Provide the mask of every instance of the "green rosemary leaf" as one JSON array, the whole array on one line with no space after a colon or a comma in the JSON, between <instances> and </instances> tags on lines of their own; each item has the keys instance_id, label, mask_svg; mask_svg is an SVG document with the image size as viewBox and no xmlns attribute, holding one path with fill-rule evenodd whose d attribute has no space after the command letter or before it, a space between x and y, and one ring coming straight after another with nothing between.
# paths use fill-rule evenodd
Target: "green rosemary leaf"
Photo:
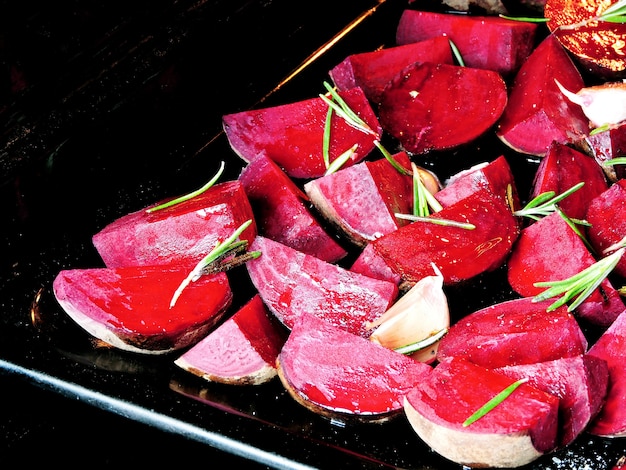
<instances>
[{"instance_id":1,"label":"green rosemary leaf","mask_svg":"<svg viewBox=\"0 0 626 470\"><path fill-rule=\"evenodd\" d=\"M323 146L322 150L324 163L327 170L331 162L330 161L329 152L331 135L332 121L333 108L329 107L326 117L324 128L323 139Z\"/></svg>"},{"instance_id":2,"label":"green rosemary leaf","mask_svg":"<svg viewBox=\"0 0 626 470\"><path fill-rule=\"evenodd\" d=\"M358 148L358 144L354 144L351 148L347 150L340 155L330 164L325 173L325 175L331 174L339 170L353 156Z\"/></svg>"},{"instance_id":3,"label":"green rosemary leaf","mask_svg":"<svg viewBox=\"0 0 626 470\"><path fill-rule=\"evenodd\" d=\"M463 422L463 426L466 427L472 424L487 414L511 395L519 386L528 381L528 378L521 378L510 385L496 395L475 412Z\"/></svg>"},{"instance_id":4,"label":"green rosemary leaf","mask_svg":"<svg viewBox=\"0 0 626 470\"><path fill-rule=\"evenodd\" d=\"M449 43L454 56L460 66L465 66L465 63L461 54L458 48L454 42L450 39L449 38Z\"/></svg>"},{"instance_id":5,"label":"green rosemary leaf","mask_svg":"<svg viewBox=\"0 0 626 470\"><path fill-rule=\"evenodd\" d=\"M397 218L408 220L415 222L425 222L432 223L438 225L460 228L468 230L473 230L477 227L470 223L459 222L446 219L439 218L433 217L422 217L408 214L394 213Z\"/></svg>"},{"instance_id":6,"label":"green rosemary leaf","mask_svg":"<svg viewBox=\"0 0 626 470\"><path fill-rule=\"evenodd\" d=\"M430 346L434 344L442 338L448 332L448 328L443 328L445 329L440 330L434 334L423 340L407 345L400 347L394 350L402 354L411 354L415 352Z\"/></svg>"},{"instance_id":7,"label":"green rosemary leaf","mask_svg":"<svg viewBox=\"0 0 626 470\"><path fill-rule=\"evenodd\" d=\"M392 166L395 169L399 172L404 175L410 176L412 173L408 170L403 167L396 161L391 153L386 149L382 145L378 140L374 140L375 146L380 150L383 155Z\"/></svg>"},{"instance_id":8,"label":"green rosemary leaf","mask_svg":"<svg viewBox=\"0 0 626 470\"><path fill-rule=\"evenodd\" d=\"M602 164L606 166L609 166L621 164L626 164L626 157L617 157L604 161Z\"/></svg>"},{"instance_id":9,"label":"green rosemary leaf","mask_svg":"<svg viewBox=\"0 0 626 470\"><path fill-rule=\"evenodd\" d=\"M584 185L584 182L579 182L564 192L556 196L555 196L553 191L548 191L539 195L532 200L523 208L512 213L517 216L525 216L538 221L540 217L548 215L554 212L557 208L556 204L579 189Z\"/></svg>"},{"instance_id":10,"label":"green rosemary leaf","mask_svg":"<svg viewBox=\"0 0 626 470\"><path fill-rule=\"evenodd\" d=\"M502 18L515 21L538 23L548 22L549 20L548 18L542 17L514 17L501 14L499 16Z\"/></svg>"}]
</instances>

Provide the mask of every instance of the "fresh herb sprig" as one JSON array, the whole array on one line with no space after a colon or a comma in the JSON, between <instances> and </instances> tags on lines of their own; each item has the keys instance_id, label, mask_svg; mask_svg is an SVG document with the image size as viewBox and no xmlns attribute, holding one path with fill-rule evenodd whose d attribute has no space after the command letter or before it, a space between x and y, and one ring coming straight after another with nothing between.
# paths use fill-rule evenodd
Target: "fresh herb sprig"
<instances>
[{"instance_id":1,"label":"fresh herb sprig","mask_svg":"<svg viewBox=\"0 0 626 470\"><path fill-rule=\"evenodd\" d=\"M568 30L577 29L588 25L595 22L626 23L626 0L620 0L608 8L600 14L573 24L559 26L559 30ZM499 15L500 17L511 20L518 21L536 23L541 23L548 22L550 18L540 17L516 17L504 15Z\"/></svg>"},{"instance_id":2,"label":"fresh herb sprig","mask_svg":"<svg viewBox=\"0 0 626 470\"><path fill-rule=\"evenodd\" d=\"M446 335L449 330L447 327L438 331L434 334L420 341L397 348L393 349L397 352L403 354L408 355L423 349L432 345L436 343L440 340Z\"/></svg>"},{"instance_id":3,"label":"fresh herb sprig","mask_svg":"<svg viewBox=\"0 0 626 470\"><path fill-rule=\"evenodd\" d=\"M465 420L462 425L466 427L472 424L487 414L509 397L519 386L528 381L528 378L521 378L510 385L496 395L482 406Z\"/></svg>"},{"instance_id":4,"label":"fresh herb sprig","mask_svg":"<svg viewBox=\"0 0 626 470\"><path fill-rule=\"evenodd\" d=\"M460 222L452 220L429 216L425 217L416 216L411 214L394 213L397 218L398 218L415 222L423 222L430 223L438 225L454 227L469 230L473 230L477 227L475 225L467 222Z\"/></svg>"},{"instance_id":5,"label":"fresh herb sprig","mask_svg":"<svg viewBox=\"0 0 626 470\"><path fill-rule=\"evenodd\" d=\"M527 203L525 207L514 212L513 215L521 217L527 217L537 221L541 218L550 214L557 210L557 203L558 203L579 189L584 185L584 182L580 182L557 196L554 191L548 191L540 194Z\"/></svg>"}]
</instances>

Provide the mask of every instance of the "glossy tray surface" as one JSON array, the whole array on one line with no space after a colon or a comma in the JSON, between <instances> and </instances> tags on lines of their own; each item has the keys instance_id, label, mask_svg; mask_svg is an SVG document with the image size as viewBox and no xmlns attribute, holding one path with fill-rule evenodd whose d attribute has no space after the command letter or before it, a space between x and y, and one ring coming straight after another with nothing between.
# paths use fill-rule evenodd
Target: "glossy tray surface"
<instances>
[{"instance_id":1,"label":"glossy tray surface","mask_svg":"<svg viewBox=\"0 0 626 470\"><path fill-rule=\"evenodd\" d=\"M87 335L67 319L50 292L51 282L61 269L101 266L101 261L91 243L91 236L114 219L165 197L187 193L208 181L223 159L227 164L224 180L236 178L244 164L230 149L221 131L222 114L314 97L322 91L329 69L351 54L393 45L396 24L404 8L417 6L401 1L308 2L276 1L217 1L75 2L4 2L0 14L1 29L0 155L0 370L14 406L24 406L19 398L31 393L25 383L47 391L36 399L48 399L53 406L71 413L93 413L95 423L108 413L166 432L175 443L187 441L272 468L396 468L439 469L455 467L423 445L402 417L382 425L333 422L316 415L291 400L278 380L256 387L239 387L208 383L178 369L169 357L152 358L94 347ZM622 442L584 437L568 449L536 461L530 469L610 468L624 450ZM460 315L502 299L501 273L495 272L453 292L449 303ZM437 171L452 172L507 151L496 144L481 143L483 154L469 151L467 156L447 155L427 164ZM243 270L230 273L237 294L233 310L253 295ZM528 176L535 163L520 159L513 161L514 169ZM0 428L7 446L16 440L9 423ZM49 413L40 402L35 408L48 418L59 419L61 412ZM518 188L523 195L529 184L526 178Z\"/></svg>"}]
</instances>

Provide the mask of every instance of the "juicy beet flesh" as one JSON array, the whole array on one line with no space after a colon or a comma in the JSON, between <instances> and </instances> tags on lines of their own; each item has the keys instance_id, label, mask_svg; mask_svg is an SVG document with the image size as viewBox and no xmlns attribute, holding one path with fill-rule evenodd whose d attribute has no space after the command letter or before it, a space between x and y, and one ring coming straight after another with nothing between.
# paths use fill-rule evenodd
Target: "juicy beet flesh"
<instances>
[{"instance_id":1,"label":"juicy beet flesh","mask_svg":"<svg viewBox=\"0 0 626 470\"><path fill-rule=\"evenodd\" d=\"M170 308L170 303L177 289L189 273L189 268L183 264L160 266L143 266L116 268L73 269L61 271L54 280L53 291L59 303L71 318L93 336L117 347L135 352L158 354L165 353L191 345L206 335L211 328L221 319L232 301L232 293L227 277L224 273L202 276L184 289L174 306Z\"/></svg>"},{"instance_id":2,"label":"juicy beet flesh","mask_svg":"<svg viewBox=\"0 0 626 470\"><path fill-rule=\"evenodd\" d=\"M546 308L550 305L550 301L536 302L529 298L521 298L498 303L470 314L453 325L446 336L441 340L438 351L438 360L454 357L463 357L476 364L490 368L541 362L580 355L587 350L587 341L576 319L563 306L552 312L546 314Z\"/></svg>"},{"instance_id":3,"label":"juicy beet flesh","mask_svg":"<svg viewBox=\"0 0 626 470\"><path fill-rule=\"evenodd\" d=\"M442 36L421 41L373 51L354 54L349 56L340 63L330 70L329 74L338 90L346 90L357 86L362 88L371 103L377 105L380 101L381 94L386 84L399 72L407 66L418 61L425 62L453 64L452 55L449 40Z\"/></svg>"},{"instance_id":4,"label":"juicy beet flesh","mask_svg":"<svg viewBox=\"0 0 626 470\"><path fill-rule=\"evenodd\" d=\"M590 135L575 143L581 150L593 157L600 163L602 168L610 181L613 182L626 177L626 166L622 165L603 165L609 160L626 155L626 123L623 123L608 130Z\"/></svg>"},{"instance_id":5,"label":"juicy beet flesh","mask_svg":"<svg viewBox=\"0 0 626 470\"><path fill-rule=\"evenodd\" d=\"M323 153L324 132L329 106L319 97L267 108L244 111L223 116L223 128L233 151L248 163L262 152L277 163L290 177L304 179L322 176L326 170ZM352 156L345 164L345 167L362 160L375 148L374 140L381 138L382 132L376 115L364 93L359 87L338 93L348 105L370 128L375 135L360 131L334 112L331 121L331 133L329 151L331 162L358 143L358 147Z\"/></svg>"},{"instance_id":6,"label":"juicy beet flesh","mask_svg":"<svg viewBox=\"0 0 626 470\"><path fill-rule=\"evenodd\" d=\"M512 288L522 296L533 297L544 291L546 287L538 287L533 284L542 281L555 281L567 279L592 265L596 261L580 237L557 211L523 229L512 251L507 263L508 269L508 279ZM606 278L597 289L591 293L576 310L577 315L591 323L602 326L608 326L625 307L618 292Z\"/></svg>"},{"instance_id":7,"label":"juicy beet flesh","mask_svg":"<svg viewBox=\"0 0 626 470\"><path fill-rule=\"evenodd\" d=\"M482 135L496 123L504 110L507 100L507 89L502 77L496 72L481 69L445 64L419 62L408 66L396 75L383 90L379 110L379 117L382 127L398 140L407 152L420 154L435 150L452 149L467 143Z\"/></svg>"},{"instance_id":8,"label":"juicy beet flesh","mask_svg":"<svg viewBox=\"0 0 626 470\"><path fill-rule=\"evenodd\" d=\"M495 16L480 16L456 15L407 9L403 13L399 21L396 33L396 43L401 44L406 44L431 38L444 36L453 42L458 49L464 61L467 66L495 71L505 76L514 73L528 57L534 46L534 41L537 25L532 23L527 23L509 20Z\"/></svg>"},{"instance_id":9,"label":"juicy beet flesh","mask_svg":"<svg viewBox=\"0 0 626 470\"><path fill-rule=\"evenodd\" d=\"M272 160L264 154L260 154L243 169L239 179L244 188L254 212L258 233L286 245L329 262L335 262L344 257L347 253L335 239L327 233L304 203L308 198L283 170Z\"/></svg>"},{"instance_id":10,"label":"juicy beet flesh","mask_svg":"<svg viewBox=\"0 0 626 470\"><path fill-rule=\"evenodd\" d=\"M350 333L306 312L298 318L278 358L280 376L286 387L300 403L322 413L334 413L372 419L384 419L401 412L404 395L431 372L431 367L356 335Z\"/></svg>"},{"instance_id":11,"label":"juicy beet flesh","mask_svg":"<svg viewBox=\"0 0 626 470\"><path fill-rule=\"evenodd\" d=\"M194 265L213 249L216 245L229 237L244 223L249 220L254 220L252 209L243 187L237 180L218 184L201 194L187 201L150 213L144 209L125 215L109 224L92 237L93 244L107 267L120 267L142 265L161 265L184 262ZM240 236L240 240L247 240L250 244L256 235L256 226L253 222Z\"/></svg>"},{"instance_id":12,"label":"juicy beet flesh","mask_svg":"<svg viewBox=\"0 0 626 470\"><path fill-rule=\"evenodd\" d=\"M564 143L578 140L589 133L589 123L580 106L573 103L563 95L554 80L557 79L566 89L578 91L584 84L581 74L556 38L548 35L531 54L515 76L510 90L508 102L498 124L497 135L506 145L519 152L543 157L553 141Z\"/></svg>"}]
</instances>

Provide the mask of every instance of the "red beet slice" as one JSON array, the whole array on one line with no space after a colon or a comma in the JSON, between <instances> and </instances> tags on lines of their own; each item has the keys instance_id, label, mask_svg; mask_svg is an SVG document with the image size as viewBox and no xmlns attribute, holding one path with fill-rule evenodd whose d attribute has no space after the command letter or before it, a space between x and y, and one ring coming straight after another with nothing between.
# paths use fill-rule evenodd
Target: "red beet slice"
<instances>
[{"instance_id":1,"label":"red beet slice","mask_svg":"<svg viewBox=\"0 0 626 470\"><path fill-rule=\"evenodd\" d=\"M604 403L608 385L608 367L605 360L586 354L539 363L503 367L495 370L514 379L528 378L528 384L553 395L559 397L559 415L560 429L558 442L560 447L565 447L574 441L586 428L590 422L598 413Z\"/></svg>"},{"instance_id":2,"label":"red beet slice","mask_svg":"<svg viewBox=\"0 0 626 470\"><path fill-rule=\"evenodd\" d=\"M609 386L605 402L599 414L592 422L588 429L589 433L596 435L610 437L626 437L626 409L623 405L626 401L626 369L624 365L626 358L626 314L622 313L591 347L588 354L606 361L609 369Z\"/></svg>"},{"instance_id":3,"label":"red beet slice","mask_svg":"<svg viewBox=\"0 0 626 470\"><path fill-rule=\"evenodd\" d=\"M277 376L276 359L286 339L285 331L273 318L263 303L259 295L255 296L232 316L174 361L177 366L208 381L239 385L257 385L267 382Z\"/></svg>"},{"instance_id":4,"label":"red beet slice","mask_svg":"<svg viewBox=\"0 0 626 470\"><path fill-rule=\"evenodd\" d=\"M434 150L442 150L454 148L467 143L482 135L498 121L505 107L507 100L507 91L505 83L498 73L488 70L445 64L437 64L422 62L408 66L391 80L382 92L379 110L379 117L382 127L398 140L407 152L421 154Z\"/></svg>"},{"instance_id":5,"label":"red beet slice","mask_svg":"<svg viewBox=\"0 0 626 470\"><path fill-rule=\"evenodd\" d=\"M585 218L590 225L586 229L589 242L597 253L603 256L604 250L621 241L626 235L626 180L619 180L606 190L591 201L585 214ZM614 270L619 275L626 278L626 261L623 257L618 263Z\"/></svg>"},{"instance_id":6,"label":"red beet slice","mask_svg":"<svg viewBox=\"0 0 626 470\"><path fill-rule=\"evenodd\" d=\"M350 55L328 72L338 90L346 90L357 86L362 88L365 94L372 103L376 104L380 103L380 97L385 86L393 77L405 67L415 62L428 62L453 64L450 42L447 38L442 36L421 41L378 50Z\"/></svg>"},{"instance_id":7,"label":"red beet slice","mask_svg":"<svg viewBox=\"0 0 626 470\"><path fill-rule=\"evenodd\" d=\"M465 64L469 67L492 70L503 75L508 75L518 70L533 50L537 24L514 21L494 16L484 16L456 15L407 9L402 14L396 32L396 44L406 44L435 37L444 36L448 38L457 46Z\"/></svg>"},{"instance_id":8,"label":"red beet slice","mask_svg":"<svg viewBox=\"0 0 626 470\"><path fill-rule=\"evenodd\" d=\"M308 198L280 167L263 153L257 157L245 167L239 177L252 206L259 234L284 244L298 250L329 262L335 262L344 257L347 253L335 239L328 234L305 205Z\"/></svg>"},{"instance_id":9,"label":"red beet slice","mask_svg":"<svg viewBox=\"0 0 626 470\"><path fill-rule=\"evenodd\" d=\"M324 415L356 418L369 421L385 421L401 412L404 395L431 373L431 367L348 332L310 314L304 313L295 321L293 329L279 355L277 363L281 380L294 399L308 408Z\"/></svg>"},{"instance_id":10,"label":"red beet slice","mask_svg":"<svg viewBox=\"0 0 626 470\"><path fill-rule=\"evenodd\" d=\"M183 265L175 264L162 266L145 266L113 268L74 269L61 271L54 280L53 289L56 299L69 316L92 336L121 349L146 354L163 354L192 345L206 335L222 317L232 302L232 295L227 276L223 273L202 277L185 288L175 304L170 309L170 303L175 292L189 273L189 268Z\"/></svg>"},{"instance_id":11,"label":"red beet slice","mask_svg":"<svg viewBox=\"0 0 626 470\"><path fill-rule=\"evenodd\" d=\"M497 406L478 420L468 426L462 426L465 420L497 394L513 383L512 379L504 375L471 363L461 358L451 358L438 364L429 375L405 396L405 412L410 423L420 438L441 455L459 464L480 468L500 467L509 468L522 466L555 449L558 426L558 398L526 384L521 385Z\"/></svg>"},{"instance_id":12,"label":"red beet slice","mask_svg":"<svg viewBox=\"0 0 626 470\"><path fill-rule=\"evenodd\" d=\"M589 122L581 108L564 96L554 81L556 79L567 89L578 90L584 86L582 78L571 59L556 38L548 35L532 53L517 73L509 94L509 100L498 124L497 135L506 145L519 152L543 157L553 141L566 143L578 140L589 133Z\"/></svg>"},{"instance_id":13,"label":"red beet slice","mask_svg":"<svg viewBox=\"0 0 626 470\"><path fill-rule=\"evenodd\" d=\"M349 271L339 266L331 264L264 237L258 236L249 249L262 252L259 258L249 261L246 265L252 281L269 310L288 328L292 328L297 318L307 312L315 315L354 334L366 337L372 333L366 327L366 323L374 320L384 313L391 305L398 295L397 286L391 282L375 279Z\"/></svg>"},{"instance_id":14,"label":"red beet slice","mask_svg":"<svg viewBox=\"0 0 626 470\"><path fill-rule=\"evenodd\" d=\"M304 185L304 190L320 213L335 226L339 228L351 242L359 246L364 246L369 242L385 234L395 231L398 227L407 224L404 220L396 217L394 213L411 213L413 200L412 177L402 174L385 159L363 162L308 182ZM405 152L400 152L392 157L407 170L411 169L410 160Z\"/></svg>"},{"instance_id":15,"label":"red beet slice","mask_svg":"<svg viewBox=\"0 0 626 470\"><path fill-rule=\"evenodd\" d=\"M223 128L233 151L248 163L262 152L277 163L290 177L306 179L322 176L326 170L323 154L324 130L329 106L319 97L272 107L239 112L223 116ZM375 147L374 140L381 138L382 132L378 119L367 98L361 89L357 87L338 93L354 112L375 132L374 136L357 129L333 112L329 153L331 162L358 143L356 151L344 166L356 163L366 157Z\"/></svg>"},{"instance_id":16,"label":"red beet slice","mask_svg":"<svg viewBox=\"0 0 626 470\"><path fill-rule=\"evenodd\" d=\"M622 165L603 165L609 160L626 155L626 123L614 127L608 130L590 135L575 143L579 148L590 156L594 157L604 171L610 182L613 182L626 177L626 166Z\"/></svg>"},{"instance_id":17,"label":"red beet slice","mask_svg":"<svg viewBox=\"0 0 626 470\"><path fill-rule=\"evenodd\" d=\"M462 200L430 216L434 218L474 224L474 230L425 222L414 222L371 242L353 264L350 270L374 277L395 281L400 278L402 290L426 276L433 274L433 262L443 275L445 284L457 283L498 267L504 262L519 233L519 226L508 205L501 197L494 195L489 189L480 189Z\"/></svg>"},{"instance_id":18,"label":"red beet slice","mask_svg":"<svg viewBox=\"0 0 626 470\"><path fill-rule=\"evenodd\" d=\"M601 13L615 1L607 2L596 0L589 0L582 2L575 0L546 0L544 11L544 16L549 19L547 24L548 28L554 35L585 69L601 77L606 78L624 77L626 73L626 60L623 49L626 41L626 24L596 21L571 29L571 26L592 18ZM567 29L559 29L565 26Z\"/></svg>"},{"instance_id":19,"label":"red beet slice","mask_svg":"<svg viewBox=\"0 0 626 470\"><path fill-rule=\"evenodd\" d=\"M453 325L446 336L442 338L438 351L438 360L454 357L463 357L472 362L487 368L495 368L511 365L530 364L580 355L587 351L587 341L575 317L562 306L549 314L545 312L550 301L534 302L529 298L521 298L495 304L472 313Z\"/></svg>"},{"instance_id":20,"label":"red beet slice","mask_svg":"<svg viewBox=\"0 0 626 470\"><path fill-rule=\"evenodd\" d=\"M533 297L544 291L546 287L535 287L534 283L544 281L554 281L566 279L580 272L593 264L596 260L580 238L558 212L554 212L523 229L519 238L508 260L508 279L511 286L516 292L525 297ZM625 307L618 292L606 278L601 284L575 311L576 315L590 323L602 326L609 326Z\"/></svg>"},{"instance_id":21,"label":"red beet slice","mask_svg":"<svg viewBox=\"0 0 626 470\"><path fill-rule=\"evenodd\" d=\"M164 209L149 213L144 209L128 214L114 221L93 236L93 243L107 267L118 267L142 265L163 265L175 263L188 263L193 266L214 248L216 244L231 236L242 224L249 220L254 220L252 209L243 187L237 180L217 184L203 193L189 200ZM240 236L240 240L246 240L251 243L256 234L256 226L253 222Z\"/></svg>"},{"instance_id":22,"label":"red beet slice","mask_svg":"<svg viewBox=\"0 0 626 470\"><path fill-rule=\"evenodd\" d=\"M568 217L576 219L584 219L587 208L591 200L608 188L603 170L594 159L564 144L553 142L548 149L547 153L540 163L536 173L531 194L531 199L544 192L553 191L557 194L561 194L582 181L584 186L560 202L559 207Z\"/></svg>"}]
</instances>

